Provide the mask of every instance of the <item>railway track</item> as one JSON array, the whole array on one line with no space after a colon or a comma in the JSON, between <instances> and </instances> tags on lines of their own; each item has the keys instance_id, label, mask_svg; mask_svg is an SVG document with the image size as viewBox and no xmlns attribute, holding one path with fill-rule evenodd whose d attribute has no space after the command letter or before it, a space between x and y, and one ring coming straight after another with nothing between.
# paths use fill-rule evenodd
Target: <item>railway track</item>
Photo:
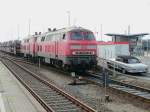
<instances>
[{"instance_id":1,"label":"railway track","mask_svg":"<svg viewBox=\"0 0 150 112\"><path fill-rule=\"evenodd\" d=\"M95 112L95 110L78 100L64 91L60 89L54 85L42 79L38 76L30 71L24 67L11 60L2 58L2 61L15 76L28 90L39 102L48 112Z\"/></svg>"},{"instance_id":2,"label":"railway track","mask_svg":"<svg viewBox=\"0 0 150 112\"><path fill-rule=\"evenodd\" d=\"M19 56L19 58L15 56L11 56L8 54L0 52L1 53L3 54L0 54L0 57L4 57L5 59L5 57L9 58L9 59L22 64L23 65L25 65L25 67L28 65L36 66L39 67L39 63L34 63L30 61L32 60L28 60L24 58L20 58ZM61 73L68 74L69 74L69 73L63 70L62 69L58 70L59 69L53 66L49 65L48 66L44 64L40 64L40 67L47 68L45 69L50 69Z\"/></svg>"},{"instance_id":3,"label":"railway track","mask_svg":"<svg viewBox=\"0 0 150 112\"><path fill-rule=\"evenodd\" d=\"M110 84L109 85L107 88L113 91L117 91L118 93L125 94L125 95L133 97L145 102L150 104L150 89L144 88L137 86L124 83L113 79L109 79ZM102 79L102 74L94 74L88 73L88 77L84 78L84 79L89 81L98 85L102 85L103 84Z\"/></svg>"},{"instance_id":4,"label":"railway track","mask_svg":"<svg viewBox=\"0 0 150 112\"><path fill-rule=\"evenodd\" d=\"M109 87L108 85L107 90L115 91L116 92L125 96L127 96L135 98L143 102L150 104L150 90L146 88L143 88L141 87L128 84L112 79L110 81ZM87 77L83 77L83 80L86 80L93 83L97 85L102 85L102 74L98 73L88 73L88 76Z\"/></svg>"}]
</instances>

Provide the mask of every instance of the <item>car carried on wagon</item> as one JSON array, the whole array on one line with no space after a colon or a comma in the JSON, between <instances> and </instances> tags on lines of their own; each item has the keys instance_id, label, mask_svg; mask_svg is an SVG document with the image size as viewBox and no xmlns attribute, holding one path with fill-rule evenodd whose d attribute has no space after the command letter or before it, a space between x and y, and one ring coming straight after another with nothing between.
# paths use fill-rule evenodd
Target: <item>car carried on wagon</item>
<instances>
[{"instance_id":1,"label":"car carried on wagon","mask_svg":"<svg viewBox=\"0 0 150 112\"><path fill-rule=\"evenodd\" d=\"M138 58L132 56L120 55L122 56L118 56L114 59L109 59L107 62L108 69L109 68L114 68L122 72L123 73L147 73L148 71L148 66L142 63L141 62Z\"/></svg>"}]
</instances>

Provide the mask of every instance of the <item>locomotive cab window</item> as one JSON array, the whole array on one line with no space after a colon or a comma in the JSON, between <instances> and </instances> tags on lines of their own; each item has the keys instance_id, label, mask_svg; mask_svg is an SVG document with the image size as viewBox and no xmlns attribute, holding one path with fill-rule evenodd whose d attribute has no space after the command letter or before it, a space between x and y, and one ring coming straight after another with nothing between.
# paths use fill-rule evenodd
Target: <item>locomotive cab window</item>
<instances>
[{"instance_id":1,"label":"locomotive cab window","mask_svg":"<svg viewBox=\"0 0 150 112\"><path fill-rule=\"evenodd\" d=\"M83 32L84 38L86 40L93 40L94 38L94 36L92 32Z\"/></svg>"},{"instance_id":2,"label":"locomotive cab window","mask_svg":"<svg viewBox=\"0 0 150 112\"><path fill-rule=\"evenodd\" d=\"M81 32L71 32L71 39L74 40L83 40L83 36Z\"/></svg>"},{"instance_id":3,"label":"locomotive cab window","mask_svg":"<svg viewBox=\"0 0 150 112\"><path fill-rule=\"evenodd\" d=\"M76 32L71 32L71 39L74 40L94 40L95 38L92 32L80 31L74 31Z\"/></svg>"}]
</instances>

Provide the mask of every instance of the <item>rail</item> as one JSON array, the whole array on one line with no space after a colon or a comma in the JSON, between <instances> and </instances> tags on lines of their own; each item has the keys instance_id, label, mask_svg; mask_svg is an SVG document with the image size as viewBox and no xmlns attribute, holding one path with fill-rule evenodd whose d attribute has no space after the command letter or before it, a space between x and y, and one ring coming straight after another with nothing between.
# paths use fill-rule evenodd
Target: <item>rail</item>
<instances>
[{"instance_id":1,"label":"rail","mask_svg":"<svg viewBox=\"0 0 150 112\"><path fill-rule=\"evenodd\" d=\"M9 60L8 57L6 61L6 56L4 60L3 58L2 61L8 68L16 77L29 91L45 109L46 110L49 112L53 112L66 111L74 112L78 111L95 112L95 110L83 103L69 94L52 84L40 78L42 77L38 76L34 73L30 71L26 68L18 64L12 60Z\"/></svg>"}]
</instances>

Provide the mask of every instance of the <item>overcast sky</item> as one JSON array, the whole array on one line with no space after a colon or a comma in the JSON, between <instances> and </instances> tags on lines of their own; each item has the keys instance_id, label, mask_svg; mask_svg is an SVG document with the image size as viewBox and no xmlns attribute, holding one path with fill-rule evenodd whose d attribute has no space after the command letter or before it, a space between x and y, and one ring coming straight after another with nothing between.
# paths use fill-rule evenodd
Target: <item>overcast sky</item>
<instances>
[{"instance_id":1,"label":"overcast sky","mask_svg":"<svg viewBox=\"0 0 150 112\"><path fill-rule=\"evenodd\" d=\"M98 38L100 38L101 25L101 23L103 27L102 30L103 34L108 33L125 33L125 29L126 31L129 24L131 28L131 33L135 33L146 32L150 33L150 0L0 0L0 36L0 41L4 41L18 38L17 27L18 25L19 27L19 34L20 38L23 38L28 35L29 31L29 26L28 22L30 17L31 23L31 31L30 29L31 34L36 31L41 31L42 32L47 31L48 26L49 27L54 28L54 27L58 28L67 27L68 23L68 15L67 11L70 11L71 15L71 25L76 24L75 25L84 27L90 29L95 32L99 32L99 34ZM104 39L107 36L103 36Z\"/></svg>"}]
</instances>

